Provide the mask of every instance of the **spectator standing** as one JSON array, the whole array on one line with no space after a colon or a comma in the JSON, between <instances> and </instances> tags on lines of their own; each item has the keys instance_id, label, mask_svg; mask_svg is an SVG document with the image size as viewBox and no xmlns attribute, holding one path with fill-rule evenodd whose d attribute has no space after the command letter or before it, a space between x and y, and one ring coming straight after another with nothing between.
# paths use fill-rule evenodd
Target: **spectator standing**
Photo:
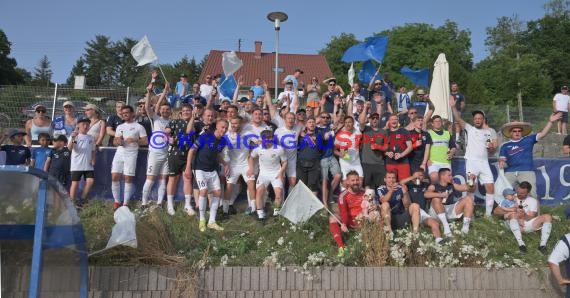
<instances>
[{"instance_id":1,"label":"spectator standing","mask_svg":"<svg viewBox=\"0 0 570 298\"><path fill-rule=\"evenodd\" d=\"M39 133L38 139L39 147L32 149L32 154L30 164L31 167L38 169L43 170L47 157L51 151L51 148L49 148L50 140L50 135L46 133Z\"/></svg>"},{"instance_id":2,"label":"spectator standing","mask_svg":"<svg viewBox=\"0 0 570 298\"><path fill-rule=\"evenodd\" d=\"M67 147L71 153L71 162L70 167L71 177L70 198L77 206L81 206L87 198L94 182L94 168L96 157L95 151L96 149L95 141L93 136L87 134L89 127L91 121L87 118L78 119L77 130L72 133L68 143ZM85 180L85 184L81 195L78 199L76 196L79 185L79 183L83 177Z\"/></svg>"},{"instance_id":3,"label":"spectator standing","mask_svg":"<svg viewBox=\"0 0 570 298\"><path fill-rule=\"evenodd\" d=\"M0 151L6 152L6 165L29 165L30 161L31 155L30 149L26 146L23 145L24 141L24 137L26 136L26 132L14 129L9 131L7 135L9 138L12 144L5 144L0 146Z\"/></svg>"},{"instance_id":4,"label":"spectator standing","mask_svg":"<svg viewBox=\"0 0 570 298\"><path fill-rule=\"evenodd\" d=\"M320 165L321 155L324 141L328 141L331 136L331 132L324 135L318 133L316 129L316 122L314 118L309 118L306 123L305 129L301 130L298 140L298 150L296 158L296 173L299 179L317 196L320 185L319 186L321 169ZM331 137L335 137L333 133Z\"/></svg>"},{"instance_id":5,"label":"spectator standing","mask_svg":"<svg viewBox=\"0 0 570 298\"><path fill-rule=\"evenodd\" d=\"M93 136L96 146L102 146L103 140L105 136L106 130L106 124L105 120L101 119L101 111L96 105L92 104L87 104L84 108L84 112L86 117L90 120L90 126L87 134Z\"/></svg>"},{"instance_id":6,"label":"spectator standing","mask_svg":"<svg viewBox=\"0 0 570 298\"><path fill-rule=\"evenodd\" d=\"M427 162L429 177L431 182L436 183L438 179L438 171L442 168L446 168L451 169L451 160L456 151L455 143L449 131L443 128L443 119L438 115L436 115L431 118L432 129L428 130L428 133L432 141L432 145L430 146L428 164Z\"/></svg>"},{"instance_id":7,"label":"spectator standing","mask_svg":"<svg viewBox=\"0 0 570 298\"><path fill-rule=\"evenodd\" d=\"M148 141L146 132L143 126L136 122L134 118L135 115L134 110L131 106L124 106L121 111L124 122L117 127L114 140L114 144L118 147L112 162L111 175L112 184L111 186L114 199L114 209L119 208L121 195L120 179L123 175L125 183L124 188L123 206L128 206L128 203L134 192L134 179L136 171L137 159L139 146L144 145L148 145Z\"/></svg>"},{"instance_id":8,"label":"spectator standing","mask_svg":"<svg viewBox=\"0 0 570 298\"><path fill-rule=\"evenodd\" d=\"M26 122L25 127L26 133L25 138L26 144L29 148L32 145L39 145L39 140L38 138L40 133L46 133L51 136L52 134L52 122L48 116L46 115L47 111L46 107L42 105L36 105L34 109L35 113L34 117Z\"/></svg>"},{"instance_id":9,"label":"spectator standing","mask_svg":"<svg viewBox=\"0 0 570 298\"><path fill-rule=\"evenodd\" d=\"M200 85L200 96L204 98L208 98L211 96L210 95L214 89L213 83L213 79L212 75L206 75L205 80L205 82Z\"/></svg>"},{"instance_id":10,"label":"spectator standing","mask_svg":"<svg viewBox=\"0 0 570 298\"><path fill-rule=\"evenodd\" d=\"M283 81L283 83L288 83L286 82L291 81L293 85L293 90L297 90L299 85L299 81L298 81L301 75L305 73L300 69L298 67L291 76L291 74L286 76Z\"/></svg>"},{"instance_id":11,"label":"spectator standing","mask_svg":"<svg viewBox=\"0 0 570 298\"><path fill-rule=\"evenodd\" d=\"M307 94L307 107L310 107L315 109L315 114L319 114L321 108L319 103L320 99L321 87L319 81L317 77L313 77L312 76L311 81L307 86L307 90L306 88Z\"/></svg>"},{"instance_id":12,"label":"spectator standing","mask_svg":"<svg viewBox=\"0 0 570 298\"><path fill-rule=\"evenodd\" d=\"M558 122L558 134L567 135L568 111L570 103L570 95L568 95L568 87L566 86L561 87L561 92L556 94L553 99L553 112L562 112L562 116Z\"/></svg>"},{"instance_id":13,"label":"spectator standing","mask_svg":"<svg viewBox=\"0 0 570 298\"><path fill-rule=\"evenodd\" d=\"M531 197L537 198L536 187L536 177L534 172L533 155L533 148L536 143L547 136L553 123L557 121L562 117L562 113L551 114L548 122L541 132L537 134L530 134L532 128L530 123L516 121L505 124L501 129L504 136L511 139L501 146L499 158L499 167L505 170L505 176L511 185L513 186L523 181L528 181L532 186Z\"/></svg>"},{"instance_id":14,"label":"spectator standing","mask_svg":"<svg viewBox=\"0 0 570 298\"><path fill-rule=\"evenodd\" d=\"M480 110L472 111L473 121L473 126L463 120L456 106L455 97L450 96L450 103L454 118L459 124L461 128L466 130L467 134L467 143L465 155L466 163L466 175L472 174L478 177L478 182L484 185L486 194L485 199L486 210L485 217L491 217L494 203L494 179L488 162L489 152L495 151L495 142L492 141L492 134L490 130L484 128L485 120L485 113Z\"/></svg>"},{"instance_id":15,"label":"spectator standing","mask_svg":"<svg viewBox=\"0 0 570 298\"><path fill-rule=\"evenodd\" d=\"M64 135L68 138L75 129L77 122L77 118L75 114L75 109L74 105L72 101L64 101L63 106L64 115L56 116L52 123L53 129L53 134L55 138L59 135Z\"/></svg>"},{"instance_id":16,"label":"spectator standing","mask_svg":"<svg viewBox=\"0 0 570 298\"><path fill-rule=\"evenodd\" d=\"M67 147L68 140L65 135L59 135L54 139L53 144L53 148L47 157L43 170L48 173L59 181L66 190L68 190L70 186L71 177L70 176L71 153Z\"/></svg>"},{"instance_id":17,"label":"spectator standing","mask_svg":"<svg viewBox=\"0 0 570 298\"><path fill-rule=\"evenodd\" d=\"M121 115L122 111L122 109L125 105L125 101L116 101L115 106L116 113L112 115L108 116L107 120L106 121L106 132L109 137L107 146L114 146L114 139L116 131L116 129L119 125L123 123L123 119Z\"/></svg>"}]
</instances>

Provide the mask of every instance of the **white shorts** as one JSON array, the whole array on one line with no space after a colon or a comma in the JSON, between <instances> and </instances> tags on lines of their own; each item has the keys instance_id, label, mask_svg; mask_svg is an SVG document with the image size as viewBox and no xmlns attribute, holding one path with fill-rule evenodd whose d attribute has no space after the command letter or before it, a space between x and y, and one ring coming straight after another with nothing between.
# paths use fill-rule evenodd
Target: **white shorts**
<instances>
[{"instance_id":1,"label":"white shorts","mask_svg":"<svg viewBox=\"0 0 570 298\"><path fill-rule=\"evenodd\" d=\"M446 218L449 220L460 219L463 215L463 213L457 214L456 211L456 207L458 203L457 201L456 203L449 205L443 205L445 209ZM432 208L434 207L430 207L429 211L429 215L437 220L438 218L436 211Z\"/></svg>"},{"instance_id":2,"label":"white shorts","mask_svg":"<svg viewBox=\"0 0 570 298\"><path fill-rule=\"evenodd\" d=\"M247 173L248 169L248 165L244 165L238 166L230 165L230 168L229 173L227 178L226 176L226 182L230 184L236 184L240 176L243 177L243 178L245 182L250 181L255 181L255 175L251 176L248 176Z\"/></svg>"},{"instance_id":3,"label":"white shorts","mask_svg":"<svg viewBox=\"0 0 570 298\"><path fill-rule=\"evenodd\" d=\"M198 186L199 190L203 190L206 189L210 191L216 191L221 190L220 181L218 173L215 171L208 172L200 170L194 170L194 177Z\"/></svg>"},{"instance_id":4,"label":"white shorts","mask_svg":"<svg viewBox=\"0 0 570 298\"><path fill-rule=\"evenodd\" d=\"M297 157L295 154L295 157L287 160L287 166L286 173L285 171L287 177L296 177L296 171Z\"/></svg>"},{"instance_id":5,"label":"white shorts","mask_svg":"<svg viewBox=\"0 0 570 298\"><path fill-rule=\"evenodd\" d=\"M123 174L127 176L135 176L136 170L136 164L138 152L134 153L122 153L116 152L114 157L112 163L111 173L116 173Z\"/></svg>"},{"instance_id":6,"label":"white shorts","mask_svg":"<svg viewBox=\"0 0 570 298\"><path fill-rule=\"evenodd\" d=\"M424 210L420 208L420 223L423 223L428 219L432 217Z\"/></svg>"},{"instance_id":7,"label":"white shorts","mask_svg":"<svg viewBox=\"0 0 570 298\"><path fill-rule=\"evenodd\" d=\"M486 160L485 162L466 159L466 174L470 173L478 177L480 184L493 184L494 182L493 176L489 164Z\"/></svg>"},{"instance_id":8,"label":"white shorts","mask_svg":"<svg viewBox=\"0 0 570 298\"><path fill-rule=\"evenodd\" d=\"M270 184L275 188L283 188L283 183L280 179L276 178L277 174L278 173L273 173L272 175L271 173L267 175L261 175L257 178L256 187L260 187L261 186L266 187Z\"/></svg>"},{"instance_id":9,"label":"white shorts","mask_svg":"<svg viewBox=\"0 0 570 298\"><path fill-rule=\"evenodd\" d=\"M535 228L533 228L533 224L537 217L534 218L530 220L524 222L523 232L534 232L541 229L541 227L537 229Z\"/></svg>"},{"instance_id":10,"label":"white shorts","mask_svg":"<svg viewBox=\"0 0 570 298\"><path fill-rule=\"evenodd\" d=\"M153 152L155 151L150 151L148 155L147 166L147 170L146 174L149 175L153 176L162 175L167 175L168 173L168 161L167 163L168 156L167 154L159 153Z\"/></svg>"},{"instance_id":11,"label":"white shorts","mask_svg":"<svg viewBox=\"0 0 570 298\"><path fill-rule=\"evenodd\" d=\"M349 172L354 170L355 171L358 173L359 177L363 178L364 177L363 173L363 169L361 165L362 164L352 165L343 167L341 163L341 165L342 179L345 180Z\"/></svg>"},{"instance_id":12,"label":"white shorts","mask_svg":"<svg viewBox=\"0 0 570 298\"><path fill-rule=\"evenodd\" d=\"M451 169L451 165L449 164L447 164L434 162L428 168L428 173L430 174L435 172L438 173L440 169L444 168Z\"/></svg>"}]
</instances>

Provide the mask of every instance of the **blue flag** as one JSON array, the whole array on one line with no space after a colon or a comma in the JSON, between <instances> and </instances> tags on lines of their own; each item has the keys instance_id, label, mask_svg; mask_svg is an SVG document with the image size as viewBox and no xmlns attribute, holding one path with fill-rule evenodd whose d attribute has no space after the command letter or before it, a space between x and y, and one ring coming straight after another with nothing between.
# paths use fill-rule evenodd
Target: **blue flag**
<instances>
[{"instance_id":1,"label":"blue flag","mask_svg":"<svg viewBox=\"0 0 570 298\"><path fill-rule=\"evenodd\" d=\"M366 41L353 46L346 50L341 60L348 63L358 61L366 61L371 59L380 63L383 61L387 48L389 38L385 36L376 36L370 38Z\"/></svg>"},{"instance_id":2,"label":"blue flag","mask_svg":"<svg viewBox=\"0 0 570 298\"><path fill-rule=\"evenodd\" d=\"M358 77L359 81L363 84L368 85L370 82L376 71L376 67L375 66L371 60L367 60L367 61L363 63L362 68L359 72Z\"/></svg>"},{"instance_id":3,"label":"blue flag","mask_svg":"<svg viewBox=\"0 0 570 298\"><path fill-rule=\"evenodd\" d=\"M220 85L220 91L223 96L232 99L235 91L237 87L237 83L234 76L232 75L226 78L224 74L221 74Z\"/></svg>"},{"instance_id":4,"label":"blue flag","mask_svg":"<svg viewBox=\"0 0 570 298\"><path fill-rule=\"evenodd\" d=\"M415 84L413 85L415 85L427 88L429 87L429 70L428 68L424 68L416 70L411 69L408 67L403 67L400 71L402 75L403 75L407 78Z\"/></svg>"}]
</instances>

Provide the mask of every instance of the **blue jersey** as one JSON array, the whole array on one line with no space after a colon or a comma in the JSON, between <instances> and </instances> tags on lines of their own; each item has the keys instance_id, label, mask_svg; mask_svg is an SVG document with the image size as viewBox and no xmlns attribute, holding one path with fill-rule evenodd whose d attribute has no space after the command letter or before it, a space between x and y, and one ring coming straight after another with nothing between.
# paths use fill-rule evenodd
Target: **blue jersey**
<instances>
[{"instance_id":1,"label":"blue jersey","mask_svg":"<svg viewBox=\"0 0 570 298\"><path fill-rule=\"evenodd\" d=\"M253 101L254 101L259 97L264 95L265 93L265 91L263 87L259 86L253 86L249 89L254 93Z\"/></svg>"},{"instance_id":2,"label":"blue jersey","mask_svg":"<svg viewBox=\"0 0 570 298\"><path fill-rule=\"evenodd\" d=\"M404 195L402 189L400 185L397 185L395 190L390 198L389 202L392 214L401 214L405 212L405 208L402 201ZM382 185L377 190L377 194L379 199L380 198L388 193L389 191L386 185Z\"/></svg>"},{"instance_id":3,"label":"blue jersey","mask_svg":"<svg viewBox=\"0 0 570 298\"><path fill-rule=\"evenodd\" d=\"M32 155L31 159L35 160L34 168L38 169L43 170L45 162L46 161L48 156L52 150L48 147L41 147L37 148L32 149Z\"/></svg>"},{"instance_id":4,"label":"blue jersey","mask_svg":"<svg viewBox=\"0 0 570 298\"><path fill-rule=\"evenodd\" d=\"M500 151L500 158L506 158L507 167L504 172L529 171L534 171L533 160L533 148L535 143L537 143L537 134L531 134L517 141L510 141L502 145Z\"/></svg>"}]
</instances>

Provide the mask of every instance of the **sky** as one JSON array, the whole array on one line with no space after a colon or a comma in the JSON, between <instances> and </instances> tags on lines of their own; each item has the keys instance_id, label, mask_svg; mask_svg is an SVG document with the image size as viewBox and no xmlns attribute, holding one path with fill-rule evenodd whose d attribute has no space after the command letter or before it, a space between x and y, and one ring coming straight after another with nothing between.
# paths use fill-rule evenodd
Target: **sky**
<instances>
[{"instance_id":1,"label":"sky","mask_svg":"<svg viewBox=\"0 0 570 298\"><path fill-rule=\"evenodd\" d=\"M517 15L521 21L537 20L544 15L543 5L547 0L522 1L518 0L490 0L468 1L437 0L431 1L409 0L387 1L380 0L352 1L247 0L229 1L147 1L104 0L90 1L79 0L31 1L0 1L0 29L4 30L12 46L11 56L17 60L19 66L32 72L44 54L50 59L54 83L64 83L76 61L84 52L86 42L94 39L96 35L105 35L116 41L128 37L137 40L147 35L161 63L174 63L184 56L195 57L198 62L212 49L223 50L238 50L238 39L242 40L241 51L253 51L254 41L263 41L262 52L271 52L275 50L275 31L267 16L270 11L285 11L289 17L281 26L279 52L284 53L317 53L334 37L343 32L352 33L360 40L384 30L410 23L427 23L439 27L448 19L456 22L461 30L470 30L474 63L484 59L488 54L485 46L486 28L495 26L499 17Z\"/></svg>"}]
</instances>

